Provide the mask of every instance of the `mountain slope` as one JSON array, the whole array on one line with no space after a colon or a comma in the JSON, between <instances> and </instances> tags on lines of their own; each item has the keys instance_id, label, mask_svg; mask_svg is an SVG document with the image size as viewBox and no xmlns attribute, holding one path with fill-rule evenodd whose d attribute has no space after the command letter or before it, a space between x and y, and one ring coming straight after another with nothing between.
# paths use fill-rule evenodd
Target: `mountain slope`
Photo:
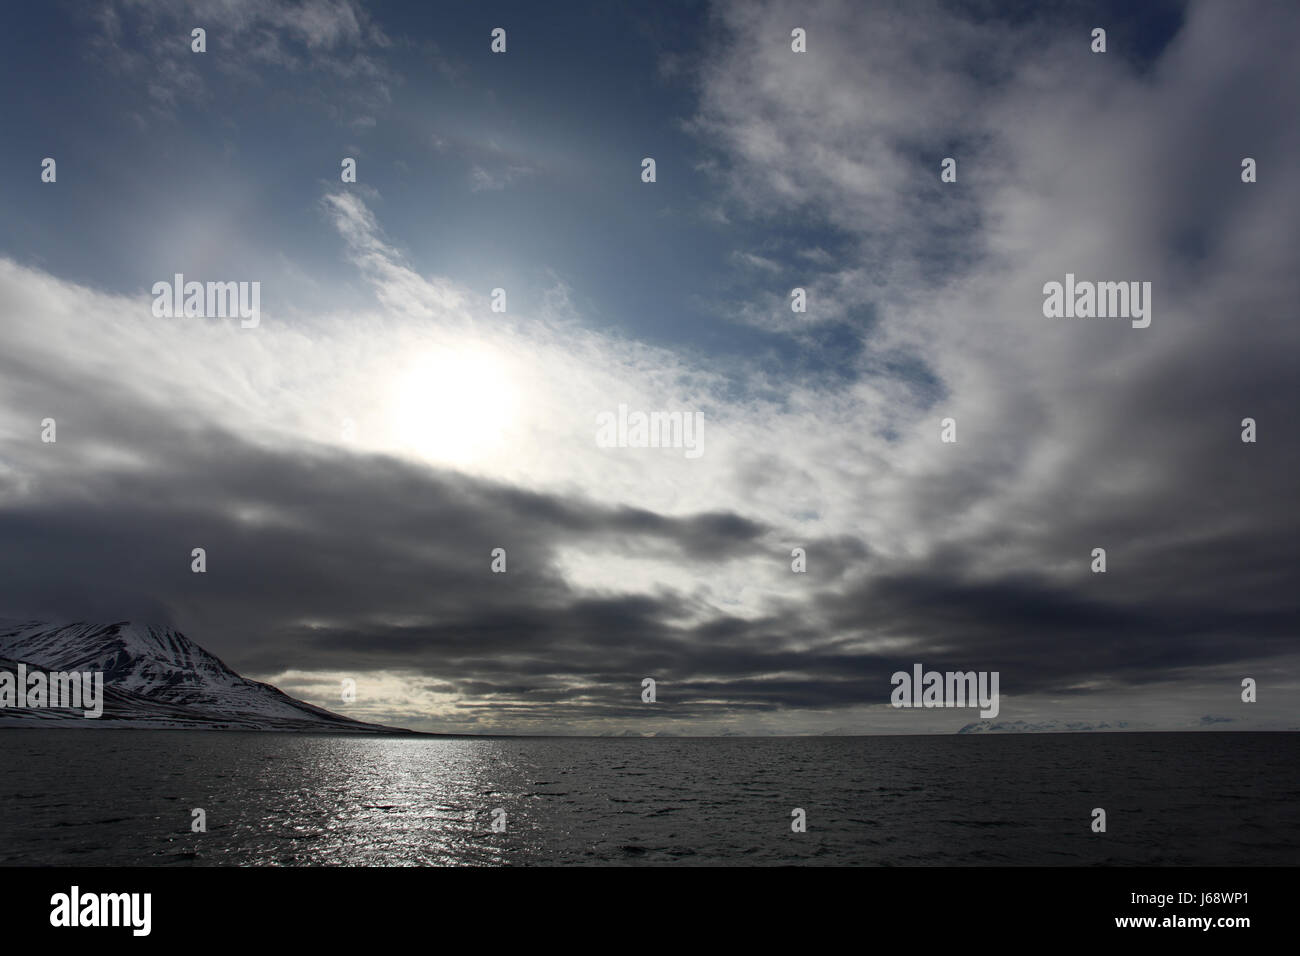
<instances>
[{"instance_id":1,"label":"mountain slope","mask_svg":"<svg viewBox=\"0 0 1300 956\"><path fill-rule=\"evenodd\" d=\"M410 733L350 719L292 698L270 685L241 677L220 660L175 630L127 623L54 625L37 621L0 621L0 671L16 672L17 664L26 663L28 671L102 671L104 675L104 709L102 717L90 720L75 711L35 708L21 709L0 707L0 726L126 726L160 728L301 731L352 733Z\"/></svg>"}]
</instances>

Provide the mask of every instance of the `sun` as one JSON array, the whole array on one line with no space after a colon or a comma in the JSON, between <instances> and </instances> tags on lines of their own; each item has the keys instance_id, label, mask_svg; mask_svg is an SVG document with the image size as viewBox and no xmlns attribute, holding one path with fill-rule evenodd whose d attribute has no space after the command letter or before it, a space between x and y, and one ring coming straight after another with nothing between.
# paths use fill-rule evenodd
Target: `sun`
<instances>
[{"instance_id":1,"label":"sun","mask_svg":"<svg viewBox=\"0 0 1300 956\"><path fill-rule=\"evenodd\" d=\"M393 385L389 401L389 418L395 444L402 450L422 459L448 465L471 465L480 462L500 445L517 408L517 394L506 361L482 346L450 346L424 351L406 366Z\"/></svg>"}]
</instances>

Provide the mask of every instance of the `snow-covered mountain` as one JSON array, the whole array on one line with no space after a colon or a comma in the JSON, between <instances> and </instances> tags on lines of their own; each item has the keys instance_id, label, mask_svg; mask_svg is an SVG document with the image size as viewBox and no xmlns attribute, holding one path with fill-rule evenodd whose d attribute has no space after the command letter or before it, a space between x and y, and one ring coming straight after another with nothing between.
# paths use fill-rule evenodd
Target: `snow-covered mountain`
<instances>
[{"instance_id":1,"label":"snow-covered mountain","mask_svg":"<svg viewBox=\"0 0 1300 956\"><path fill-rule=\"evenodd\" d=\"M1084 721L1067 721L1049 720L1037 722L1027 722L1023 720L1011 721L978 721L966 724L956 732L960 734L1009 733L1046 733L1109 732L1150 729L1133 725L1127 721L1093 723Z\"/></svg>"},{"instance_id":2,"label":"snow-covered mountain","mask_svg":"<svg viewBox=\"0 0 1300 956\"><path fill-rule=\"evenodd\" d=\"M26 664L27 672L103 672L103 715L95 720L65 709L0 707L0 726L144 727L148 728L301 731L343 733L404 733L408 732L353 720L290 697L271 685L244 678L176 630L127 623L54 625L45 622L0 620L0 670L16 674L18 663Z\"/></svg>"}]
</instances>

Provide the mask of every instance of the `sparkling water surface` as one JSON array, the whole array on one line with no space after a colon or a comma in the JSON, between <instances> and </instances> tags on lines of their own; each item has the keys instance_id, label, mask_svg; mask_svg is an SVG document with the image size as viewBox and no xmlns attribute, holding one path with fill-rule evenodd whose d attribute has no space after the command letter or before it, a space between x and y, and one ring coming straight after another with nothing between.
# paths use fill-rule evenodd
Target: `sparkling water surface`
<instances>
[{"instance_id":1,"label":"sparkling water surface","mask_svg":"<svg viewBox=\"0 0 1300 956\"><path fill-rule=\"evenodd\" d=\"M1300 735L1236 733L811 738L393 738L117 730L3 730L0 738L0 865L248 865L627 864L1012 865L1027 864L1248 865L1300 864ZM1092 808L1107 810L1107 833L1091 832ZM207 833L191 833L192 809L206 810ZM792 809L806 810L807 833L791 832ZM492 832L492 811L505 810L505 832Z\"/></svg>"}]
</instances>

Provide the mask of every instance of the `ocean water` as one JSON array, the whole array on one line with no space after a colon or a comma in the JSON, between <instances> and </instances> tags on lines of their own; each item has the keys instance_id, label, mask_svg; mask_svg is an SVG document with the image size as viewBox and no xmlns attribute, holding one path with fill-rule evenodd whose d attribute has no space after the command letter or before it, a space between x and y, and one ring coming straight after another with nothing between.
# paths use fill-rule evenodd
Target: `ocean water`
<instances>
[{"instance_id":1,"label":"ocean water","mask_svg":"<svg viewBox=\"0 0 1300 956\"><path fill-rule=\"evenodd\" d=\"M122 730L0 730L0 864L7 865L781 865L1295 865L1300 863L1300 735L1231 733L822 738L389 738ZM1107 833L1091 832L1094 807L1107 810ZM207 833L191 832L193 809L205 810ZM791 832L793 809L806 811L807 832ZM493 810L505 810L505 832L493 832Z\"/></svg>"}]
</instances>

